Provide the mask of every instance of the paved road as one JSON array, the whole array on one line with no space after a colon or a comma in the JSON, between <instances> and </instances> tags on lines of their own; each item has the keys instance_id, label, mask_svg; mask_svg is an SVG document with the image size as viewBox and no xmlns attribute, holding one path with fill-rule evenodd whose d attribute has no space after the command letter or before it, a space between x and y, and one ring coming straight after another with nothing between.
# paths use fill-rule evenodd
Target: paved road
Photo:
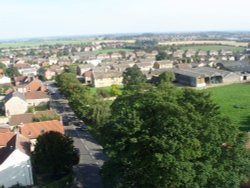
<instances>
[{"instance_id":1,"label":"paved road","mask_svg":"<svg viewBox=\"0 0 250 188\"><path fill-rule=\"evenodd\" d=\"M75 175L76 173L75 181L73 187L96 188L102 188L102 182L101 178L99 174L100 169L104 162L107 158L103 152L103 149L86 130L81 130L73 124L79 121L73 112L70 108L66 99L63 99L59 92L57 92L53 95L51 95L51 107L57 111L61 115L65 118L71 119L68 126L65 126L65 134L73 138L74 142L74 146L80 150L80 161L78 165L74 167ZM57 91L55 87L52 83L48 82L49 86Z\"/></svg>"}]
</instances>

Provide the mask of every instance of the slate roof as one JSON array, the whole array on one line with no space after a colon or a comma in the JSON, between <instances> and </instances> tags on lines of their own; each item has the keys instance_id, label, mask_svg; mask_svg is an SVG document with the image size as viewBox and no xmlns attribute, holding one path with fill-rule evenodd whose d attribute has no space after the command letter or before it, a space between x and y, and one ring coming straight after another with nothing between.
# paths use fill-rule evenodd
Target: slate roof
<instances>
[{"instance_id":1,"label":"slate roof","mask_svg":"<svg viewBox=\"0 0 250 188\"><path fill-rule=\"evenodd\" d=\"M18 97L23 100L25 101L25 97L24 94L17 91L14 91L6 95L4 99L6 103L8 101L13 97Z\"/></svg>"},{"instance_id":2,"label":"slate roof","mask_svg":"<svg viewBox=\"0 0 250 188\"><path fill-rule=\"evenodd\" d=\"M122 72L116 71L110 71L106 72L94 72L93 74L95 79L99 79L112 78L118 78L122 77Z\"/></svg>"},{"instance_id":3,"label":"slate roof","mask_svg":"<svg viewBox=\"0 0 250 188\"><path fill-rule=\"evenodd\" d=\"M224 62L218 63L218 67L219 65L220 67L225 69L228 70L235 72L250 72L250 63L246 62L238 61L226 61L228 62Z\"/></svg>"},{"instance_id":4,"label":"slate roof","mask_svg":"<svg viewBox=\"0 0 250 188\"><path fill-rule=\"evenodd\" d=\"M182 69L173 69L174 73L179 74L180 74L193 77L206 77L221 76L223 77L229 74L231 72L227 71L221 70L213 68L207 67L196 67L198 68Z\"/></svg>"}]
</instances>

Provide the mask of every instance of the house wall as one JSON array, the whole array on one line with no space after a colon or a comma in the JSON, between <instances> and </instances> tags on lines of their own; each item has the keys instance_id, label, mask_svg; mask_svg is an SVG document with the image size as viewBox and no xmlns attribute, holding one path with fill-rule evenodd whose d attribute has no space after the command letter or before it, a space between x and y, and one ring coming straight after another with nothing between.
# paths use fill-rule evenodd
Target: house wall
<instances>
[{"instance_id":1,"label":"house wall","mask_svg":"<svg viewBox=\"0 0 250 188\"><path fill-rule=\"evenodd\" d=\"M26 99L26 101L28 104L28 106L38 106L49 102L49 98L46 98L42 99Z\"/></svg>"},{"instance_id":2,"label":"house wall","mask_svg":"<svg viewBox=\"0 0 250 188\"><path fill-rule=\"evenodd\" d=\"M11 79L9 77L5 77L5 76L0 79L0 84L10 84L11 83Z\"/></svg>"},{"instance_id":3,"label":"house wall","mask_svg":"<svg viewBox=\"0 0 250 188\"><path fill-rule=\"evenodd\" d=\"M28 104L23 100L17 97L12 97L10 100L5 103L5 112L6 116L9 116L18 114L22 114L26 112L28 108Z\"/></svg>"},{"instance_id":4,"label":"house wall","mask_svg":"<svg viewBox=\"0 0 250 188\"><path fill-rule=\"evenodd\" d=\"M31 164L29 156L21 152L20 150L16 149L16 150L12 152L10 156L0 165L0 186L9 187L10 187L18 183L19 183L25 186L29 185L33 185L33 177Z\"/></svg>"},{"instance_id":5,"label":"house wall","mask_svg":"<svg viewBox=\"0 0 250 188\"><path fill-rule=\"evenodd\" d=\"M96 87L104 87L111 86L113 84L121 85L122 83L123 77L118 77L114 78L108 78L98 79L92 80L93 86Z\"/></svg>"},{"instance_id":6,"label":"house wall","mask_svg":"<svg viewBox=\"0 0 250 188\"><path fill-rule=\"evenodd\" d=\"M239 82L241 80L241 76L236 74L232 72L230 73L224 77L223 78L223 83L230 83Z\"/></svg>"}]
</instances>

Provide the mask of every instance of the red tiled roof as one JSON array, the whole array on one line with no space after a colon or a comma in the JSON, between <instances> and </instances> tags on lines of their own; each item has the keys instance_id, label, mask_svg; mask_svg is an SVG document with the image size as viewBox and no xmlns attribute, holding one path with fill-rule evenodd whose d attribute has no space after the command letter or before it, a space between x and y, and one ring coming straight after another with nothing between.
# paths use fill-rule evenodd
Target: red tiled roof
<instances>
[{"instance_id":1,"label":"red tiled roof","mask_svg":"<svg viewBox=\"0 0 250 188\"><path fill-rule=\"evenodd\" d=\"M35 139L40 135L46 132L53 131L58 132L62 134L64 134L64 128L61 122L57 120L53 120L49 121L37 122L25 124L19 126L20 128L20 133L26 137L30 139Z\"/></svg>"},{"instance_id":2,"label":"red tiled roof","mask_svg":"<svg viewBox=\"0 0 250 188\"><path fill-rule=\"evenodd\" d=\"M14 134L15 133L11 132L7 131L9 132L0 132L0 147L3 147L4 145L4 148L11 139L14 135Z\"/></svg>"},{"instance_id":3,"label":"red tiled roof","mask_svg":"<svg viewBox=\"0 0 250 188\"><path fill-rule=\"evenodd\" d=\"M27 90L32 92L33 91L45 91L45 87L42 82L41 80L35 78L27 84L26 87Z\"/></svg>"},{"instance_id":4,"label":"red tiled roof","mask_svg":"<svg viewBox=\"0 0 250 188\"><path fill-rule=\"evenodd\" d=\"M41 99L48 98L48 96L46 92L38 91L34 92L29 92L25 93L25 99Z\"/></svg>"}]
</instances>

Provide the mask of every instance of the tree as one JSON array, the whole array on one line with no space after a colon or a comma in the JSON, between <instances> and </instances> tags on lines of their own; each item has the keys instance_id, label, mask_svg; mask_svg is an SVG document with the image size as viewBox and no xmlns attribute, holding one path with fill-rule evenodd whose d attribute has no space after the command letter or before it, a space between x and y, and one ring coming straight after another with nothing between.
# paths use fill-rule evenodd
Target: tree
<instances>
[{"instance_id":1,"label":"tree","mask_svg":"<svg viewBox=\"0 0 250 188\"><path fill-rule=\"evenodd\" d=\"M6 66L6 65L2 63L0 63L0 69L3 69L5 72Z\"/></svg>"},{"instance_id":2,"label":"tree","mask_svg":"<svg viewBox=\"0 0 250 188\"><path fill-rule=\"evenodd\" d=\"M79 158L78 153L74 150L73 141L72 139L68 137L61 134L61 133L50 131L52 132L47 132L41 135L37 138L37 141L34 152L32 154L32 161L33 161L36 172L40 174L45 174L58 175L71 172L73 165L74 165L78 164Z\"/></svg>"},{"instance_id":3,"label":"tree","mask_svg":"<svg viewBox=\"0 0 250 188\"><path fill-rule=\"evenodd\" d=\"M239 131L237 127L231 123L229 119L221 115L218 107L211 99L209 94L202 91L198 91L189 89L178 89L172 86L166 86L142 92L119 96L111 106L111 112L110 121L101 130L105 150L111 159L103 165L102 173L106 187L209 187L239 187L241 182L245 181L250 168L249 153L245 150L246 134Z\"/></svg>"},{"instance_id":4,"label":"tree","mask_svg":"<svg viewBox=\"0 0 250 188\"><path fill-rule=\"evenodd\" d=\"M156 60L159 60L157 61L167 59L167 53L163 51L159 51L159 52L156 56Z\"/></svg>"},{"instance_id":5,"label":"tree","mask_svg":"<svg viewBox=\"0 0 250 188\"><path fill-rule=\"evenodd\" d=\"M139 84L144 83L146 82L146 78L141 71L137 66L132 66L134 67L130 67L126 69L123 73L123 84L126 86L124 87L129 86L130 86Z\"/></svg>"},{"instance_id":6,"label":"tree","mask_svg":"<svg viewBox=\"0 0 250 188\"><path fill-rule=\"evenodd\" d=\"M112 84L111 87L111 93L116 96L118 96L122 94L122 92L120 88L119 90L119 86L115 84Z\"/></svg>"},{"instance_id":7,"label":"tree","mask_svg":"<svg viewBox=\"0 0 250 188\"><path fill-rule=\"evenodd\" d=\"M7 68L5 72L6 76L10 77L12 80L13 80L15 76L20 76L20 74L17 69L16 67L9 67L11 68Z\"/></svg>"},{"instance_id":8,"label":"tree","mask_svg":"<svg viewBox=\"0 0 250 188\"><path fill-rule=\"evenodd\" d=\"M163 73L159 75L159 78L160 82L169 82L169 83L174 81L175 79L175 74L171 71L167 71L163 72Z\"/></svg>"}]
</instances>

